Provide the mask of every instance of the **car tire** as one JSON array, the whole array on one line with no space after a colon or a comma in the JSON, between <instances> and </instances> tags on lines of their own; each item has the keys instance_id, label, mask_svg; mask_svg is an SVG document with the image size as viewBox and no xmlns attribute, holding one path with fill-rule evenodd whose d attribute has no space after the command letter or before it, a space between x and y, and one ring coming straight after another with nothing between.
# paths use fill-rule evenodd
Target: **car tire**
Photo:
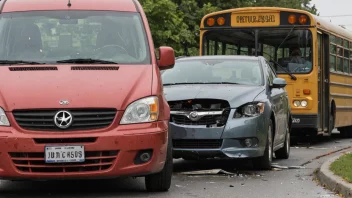
<instances>
[{"instance_id":1,"label":"car tire","mask_svg":"<svg viewBox=\"0 0 352 198\"><path fill-rule=\"evenodd\" d=\"M263 156L253 160L253 165L255 169L266 170L270 170L273 157L273 140L272 142L273 136L273 126L271 118L269 121L269 125L268 129L266 145L265 149L264 154Z\"/></svg>"},{"instance_id":2,"label":"car tire","mask_svg":"<svg viewBox=\"0 0 352 198\"><path fill-rule=\"evenodd\" d=\"M288 159L290 154L290 140L291 142L290 137L289 129L287 126L287 131L284 144L284 147L283 147L275 152L275 155L277 159Z\"/></svg>"},{"instance_id":3,"label":"car tire","mask_svg":"<svg viewBox=\"0 0 352 198\"><path fill-rule=\"evenodd\" d=\"M152 192L163 192L168 191L171 185L172 176L173 172L173 163L172 148L172 144L171 137L169 134L168 139L168 143L167 154L165 163L164 167L161 172L154 174L146 176L145 177L145 184L147 191Z\"/></svg>"}]
</instances>

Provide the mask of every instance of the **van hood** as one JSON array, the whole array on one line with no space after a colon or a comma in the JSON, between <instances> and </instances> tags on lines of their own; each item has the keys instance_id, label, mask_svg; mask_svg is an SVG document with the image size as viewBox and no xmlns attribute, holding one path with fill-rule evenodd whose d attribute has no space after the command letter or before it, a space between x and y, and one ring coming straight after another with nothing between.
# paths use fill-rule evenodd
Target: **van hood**
<instances>
[{"instance_id":1,"label":"van hood","mask_svg":"<svg viewBox=\"0 0 352 198\"><path fill-rule=\"evenodd\" d=\"M71 65L59 65L56 70L39 70L36 68L51 67L56 67L55 65L51 66L47 65L31 66L25 66L18 65L14 66L0 66L0 106L6 111L11 111L15 109L48 108L115 108L118 110L123 110L132 102L140 98L151 95L152 75L152 65L118 65L118 70L99 70L99 68L94 68L94 70L71 70ZM84 68L99 67L116 67L116 65L77 65ZM69 100L69 105L60 105L59 100ZM11 71L10 67L18 71ZM30 70L25 68L33 68Z\"/></svg>"},{"instance_id":2,"label":"van hood","mask_svg":"<svg viewBox=\"0 0 352 198\"><path fill-rule=\"evenodd\" d=\"M176 101L194 99L218 99L225 100L229 102L231 108L235 108L240 106L248 102L252 102L258 94L262 92L265 89L261 86L238 85L214 84L190 84L188 85L173 85L164 87L165 96L168 101Z\"/></svg>"}]
</instances>

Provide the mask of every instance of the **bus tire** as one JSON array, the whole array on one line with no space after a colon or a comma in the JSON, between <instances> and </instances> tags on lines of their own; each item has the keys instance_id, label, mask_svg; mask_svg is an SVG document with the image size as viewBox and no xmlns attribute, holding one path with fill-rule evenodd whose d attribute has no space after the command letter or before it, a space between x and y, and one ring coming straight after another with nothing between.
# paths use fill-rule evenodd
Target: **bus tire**
<instances>
[{"instance_id":1,"label":"bus tire","mask_svg":"<svg viewBox=\"0 0 352 198\"><path fill-rule=\"evenodd\" d=\"M335 123L333 122L335 121L333 112L332 111L329 117L329 128L328 135L331 136L332 132L335 127L334 126Z\"/></svg>"}]
</instances>

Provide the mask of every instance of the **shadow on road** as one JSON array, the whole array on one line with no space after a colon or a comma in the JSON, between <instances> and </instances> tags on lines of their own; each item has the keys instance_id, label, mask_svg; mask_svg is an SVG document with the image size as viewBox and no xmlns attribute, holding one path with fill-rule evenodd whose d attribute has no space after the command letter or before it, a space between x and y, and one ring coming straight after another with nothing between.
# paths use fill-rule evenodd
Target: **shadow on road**
<instances>
[{"instance_id":1,"label":"shadow on road","mask_svg":"<svg viewBox=\"0 0 352 198\"><path fill-rule=\"evenodd\" d=\"M176 160L174 164L174 172L177 173L191 171L205 170L216 169L221 169L226 171L235 173L239 174L251 172L255 171L252 166L251 160L222 160L208 160L192 161ZM322 137L324 136L311 137L307 136L303 137L291 137L291 147L302 148L307 148L314 147L319 145L319 147L323 146L324 144L328 144L332 142L337 142L341 140L339 132L334 132L331 137ZM273 163L282 163L288 160L279 160L273 159ZM292 164L297 166L301 164Z\"/></svg>"},{"instance_id":2,"label":"shadow on road","mask_svg":"<svg viewBox=\"0 0 352 198\"><path fill-rule=\"evenodd\" d=\"M333 141L337 141L341 140L339 132L334 132L330 137L318 136L314 137L310 136L296 137L291 137L291 146L305 147L314 146L314 145L327 143Z\"/></svg>"},{"instance_id":3,"label":"shadow on road","mask_svg":"<svg viewBox=\"0 0 352 198\"><path fill-rule=\"evenodd\" d=\"M34 197L46 198L59 197L82 197L86 198L109 197L149 197L150 194L146 193L144 186L144 179L139 178L135 179L128 178L128 179L95 180L70 181L66 181L26 182L12 182L8 181L0 183L0 198L11 198ZM169 194L167 192L165 195Z\"/></svg>"}]
</instances>

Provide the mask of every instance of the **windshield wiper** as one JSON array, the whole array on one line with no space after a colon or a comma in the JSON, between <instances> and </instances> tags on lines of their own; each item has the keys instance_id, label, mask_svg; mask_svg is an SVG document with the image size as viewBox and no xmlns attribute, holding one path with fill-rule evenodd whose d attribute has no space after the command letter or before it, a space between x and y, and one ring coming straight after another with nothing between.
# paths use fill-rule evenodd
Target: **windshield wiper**
<instances>
[{"instance_id":1,"label":"windshield wiper","mask_svg":"<svg viewBox=\"0 0 352 198\"><path fill-rule=\"evenodd\" d=\"M228 82L210 82L206 83L203 84L238 84L240 83Z\"/></svg>"},{"instance_id":2,"label":"windshield wiper","mask_svg":"<svg viewBox=\"0 0 352 198\"><path fill-rule=\"evenodd\" d=\"M163 84L164 86L173 85L179 85L194 84L205 84L207 83L197 82L184 82L180 83L167 83Z\"/></svg>"},{"instance_id":3,"label":"windshield wiper","mask_svg":"<svg viewBox=\"0 0 352 198\"><path fill-rule=\"evenodd\" d=\"M285 69L287 68L285 68L279 64L279 63L274 60L270 54L263 52L264 53L270 57L270 62L273 62L283 70L290 76L292 80L297 80L296 76L295 76L289 71Z\"/></svg>"},{"instance_id":4,"label":"windshield wiper","mask_svg":"<svg viewBox=\"0 0 352 198\"><path fill-rule=\"evenodd\" d=\"M288 74L290 75L291 79L296 80L298 79L294 76L294 75L279 64L278 62L274 61L274 60L269 54L269 56L271 60L269 61L273 62L282 69ZM280 44L277 48L278 49L280 48L283 43L285 43L285 42L291 34L295 28L295 26L293 26L290 31L285 38Z\"/></svg>"},{"instance_id":5,"label":"windshield wiper","mask_svg":"<svg viewBox=\"0 0 352 198\"><path fill-rule=\"evenodd\" d=\"M179 85L194 84L238 84L240 83L226 82L185 82L181 83L167 83L163 84L164 86L173 85Z\"/></svg>"},{"instance_id":6,"label":"windshield wiper","mask_svg":"<svg viewBox=\"0 0 352 198\"><path fill-rule=\"evenodd\" d=\"M290 31L285 38L280 44L277 48L278 50L280 48L282 44L286 41L291 34L295 28L295 24L291 29Z\"/></svg>"},{"instance_id":7,"label":"windshield wiper","mask_svg":"<svg viewBox=\"0 0 352 198\"><path fill-rule=\"evenodd\" d=\"M31 61L15 60L0 60L0 64L8 64L12 65L19 64L23 65L24 64L28 64L32 65L39 64L44 64L46 63L42 63Z\"/></svg>"},{"instance_id":8,"label":"windshield wiper","mask_svg":"<svg viewBox=\"0 0 352 198\"><path fill-rule=\"evenodd\" d=\"M118 64L117 62L102 60L98 59L94 59L86 58L88 59L81 58L79 59L74 59L60 60L55 62L60 63L76 63L81 64L79 63L84 64L90 63L107 64Z\"/></svg>"}]
</instances>

